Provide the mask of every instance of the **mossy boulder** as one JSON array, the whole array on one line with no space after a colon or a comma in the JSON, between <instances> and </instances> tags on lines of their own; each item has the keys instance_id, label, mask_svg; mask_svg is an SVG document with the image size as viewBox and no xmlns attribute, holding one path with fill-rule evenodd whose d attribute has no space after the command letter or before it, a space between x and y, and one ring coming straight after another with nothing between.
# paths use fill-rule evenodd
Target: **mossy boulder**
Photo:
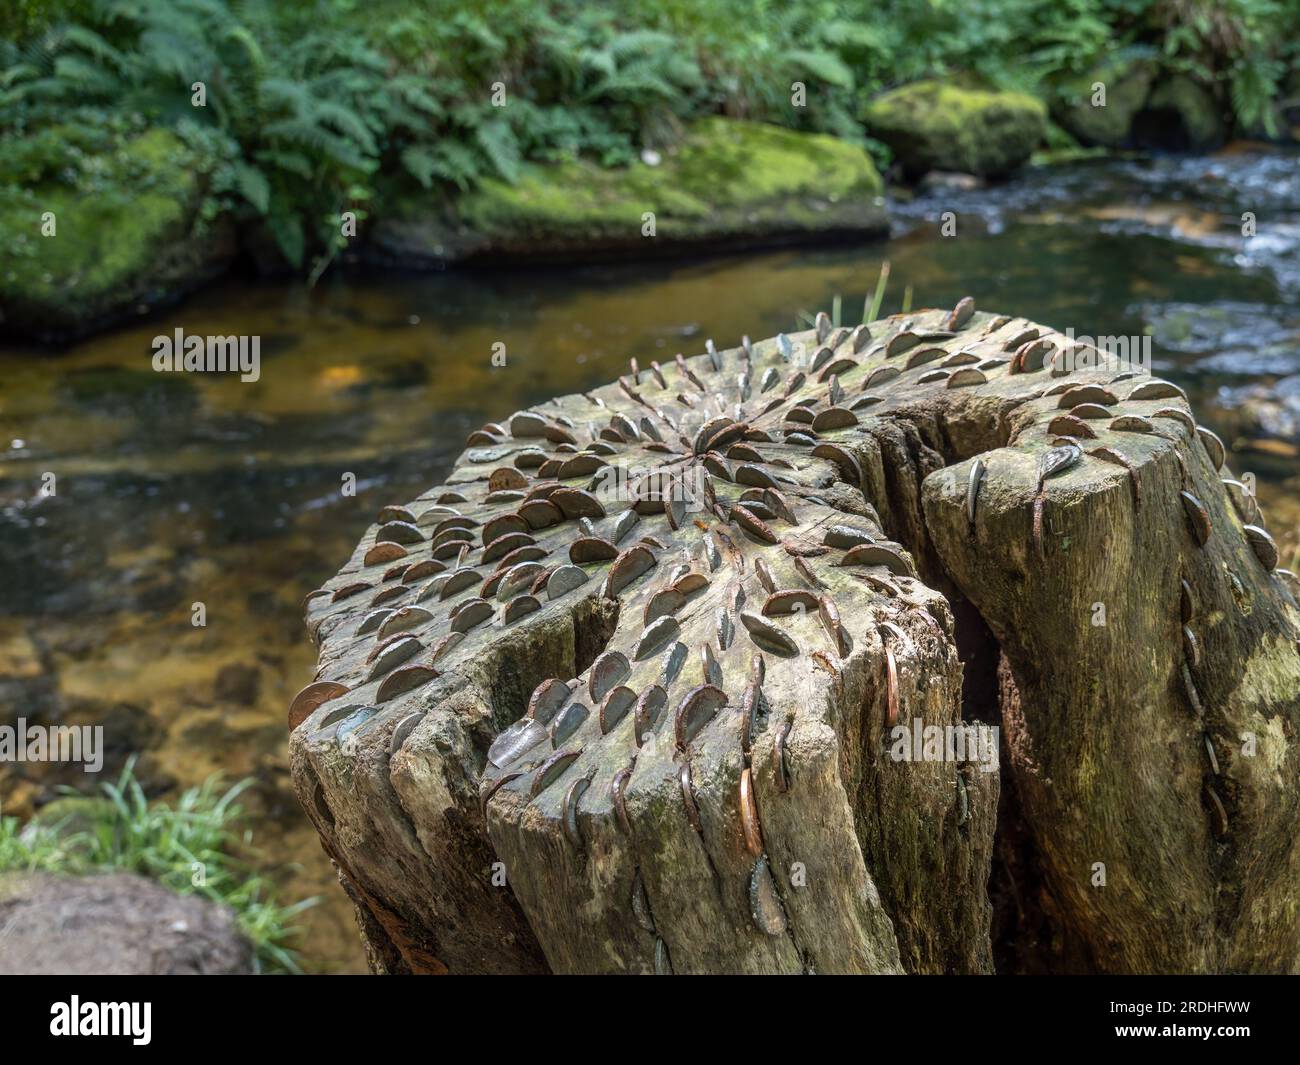
<instances>
[{"instance_id":1,"label":"mossy boulder","mask_svg":"<svg viewBox=\"0 0 1300 1065\"><path fill-rule=\"evenodd\" d=\"M200 217L206 182L203 161L174 133L159 128L130 134L67 125L0 142L0 223L8 237L0 250L0 330L52 340L69 339L103 325L143 305L167 299L210 278L234 257L234 241L225 231L207 226Z\"/></svg>"},{"instance_id":2,"label":"mossy boulder","mask_svg":"<svg viewBox=\"0 0 1300 1065\"><path fill-rule=\"evenodd\" d=\"M887 92L870 103L863 117L870 133L888 145L910 177L932 170L955 171L986 177L1008 174L1027 161L1046 133L1046 109L1040 101L1025 94L968 89L936 81L922 81Z\"/></svg>"},{"instance_id":3,"label":"mossy boulder","mask_svg":"<svg viewBox=\"0 0 1300 1065\"><path fill-rule=\"evenodd\" d=\"M692 246L778 243L850 235L882 235L888 229L880 177L865 150L829 136L803 133L759 123L712 118L695 123L681 143L654 166L642 162L612 170L579 160L528 168L515 184L491 179L460 199L452 215L423 198L395 203L373 232L372 250L379 258L410 264L485 256L555 259L611 252L651 255Z\"/></svg>"},{"instance_id":4,"label":"mossy boulder","mask_svg":"<svg viewBox=\"0 0 1300 1065\"><path fill-rule=\"evenodd\" d=\"M114 809L110 799L98 796L66 795L42 806L32 817L31 823L42 828L57 829L65 836L85 832L93 833L98 825L110 823L114 820Z\"/></svg>"},{"instance_id":5,"label":"mossy boulder","mask_svg":"<svg viewBox=\"0 0 1300 1065\"><path fill-rule=\"evenodd\" d=\"M1118 148L1128 143L1135 118L1147 102L1157 71L1156 64L1148 60L1132 59L1106 62L1087 74L1062 82L1057 88L1052 110L1056 122L1085 145Z\"/></svg>"},{"instance_id":6,"label":"mossy boulder","mask_svg":"<svg viewBox=\"0 0 1300 1065\"><path fill-rule=\"evenodd\" d=\"M1137 132L1140 140L1154 147L1194 150L1202 150L1219 146L1226 140L1227 128L1219 101L1208 89L1186 75L1174 75L1156 86L1147 102L1144 116L1140 116Z\"/></svg>"}]
</instances>

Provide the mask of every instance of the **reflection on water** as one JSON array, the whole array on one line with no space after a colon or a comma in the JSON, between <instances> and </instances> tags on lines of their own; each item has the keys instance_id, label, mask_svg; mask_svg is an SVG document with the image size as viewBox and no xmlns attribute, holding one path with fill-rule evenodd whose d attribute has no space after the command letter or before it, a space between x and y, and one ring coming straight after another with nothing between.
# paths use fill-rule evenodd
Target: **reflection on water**
<instances>
[{"instance_id":1,"label":"reflection on water","mask_svg":"<svg viewBox=\"0 0 1300 1065\"><path fill-rule=\"evenodd\" d=\"M1039 174L1004 189L929 193L902 208L891 243L612 268L329 279L311 293L291 284L234 281L208 290L179 307L55 355L12 347L0 354L0 580L0 716L106 725L111 773L131 751L142 750L141 775L159 793L218 771L257 776L255 841L270 861L300 865L283 879L288 898L318 893L327 901L309 916L305 955L311 969L360 969L362 962L346 903L292 794L285 763L284 708L315 667L299 616L301 598L335 570L381 505L409 499L443 477L472 427L550 396L608 381L627 364L701 350L706 336L725 346L792 327L797 311L823 308L843 294L845 319L853 322L885 256L894 264L887 313L911 284L917 305L948 305L969 292L982 307L1016 312L1087 335L1154 335L1157 370L1186 386L1209 424L1237 440L1228 402L1236 386L1297 373L1300 317L1293 304L1295 218L1300 214L1294 158L1230 154L1212 160L1117 163ZM150 340L179 326L190 334L260 334L262 379L152 373ZM1289 558L1296 553L1300 473L1293 446L1273 440L1231 460L1258 475L1272 530ZM0 778L5 811L23 813L81 774L21 765ZM1237 218L1247 195L1270 245L1244 243ZM943 210L958 212L958 238L938 236ZM58 478L52 499L36 494L46 471ZM191 624L194 603L205 604L207 626ZM507 366L491 366L496 343L505 344ZM355 498L340 491L347 473L356 477Z\"/></svg>"}]
</instances>

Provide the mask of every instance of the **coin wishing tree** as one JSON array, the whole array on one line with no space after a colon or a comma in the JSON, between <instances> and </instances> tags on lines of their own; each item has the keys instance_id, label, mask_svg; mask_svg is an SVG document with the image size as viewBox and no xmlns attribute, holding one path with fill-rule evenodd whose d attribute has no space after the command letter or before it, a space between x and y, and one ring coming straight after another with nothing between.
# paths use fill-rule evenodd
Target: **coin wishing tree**
<instances>
[{"instance_id":1,"label":"coin wishing tree","mask_svg":"<svg viewBox=\"0 0 1300 1065\"><path fill-rule=\"evenodd\" d=\"M1037 968L1083 971L1274 971L1300 968L1295 727L1300 721L1300 589L1279 561L1256 501L1226 468L1223 444L1194 420L1182 391L1023 319L977 312L968 298L949 311L929 310L844 329L819 314L813 330L630 370L610 386L553 400L475 431L445 483L406 505L385 507L342 571L307 599L321 666L290 709L294 784L355 904L373 967L384 972L986 972L994 969L993 922ZM978 726L1000 726L1001 769L968 751L896 757L899 735L973 735Z\"/></svg>"}]
</instances>

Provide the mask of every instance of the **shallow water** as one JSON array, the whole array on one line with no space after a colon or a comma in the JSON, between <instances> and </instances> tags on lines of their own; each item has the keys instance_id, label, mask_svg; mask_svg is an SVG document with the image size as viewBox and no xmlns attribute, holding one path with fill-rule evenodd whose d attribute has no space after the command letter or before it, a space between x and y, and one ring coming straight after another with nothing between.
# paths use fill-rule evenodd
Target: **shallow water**
<instances>
[{"instance_id":1,"label":"shallow water","mask_svg":"<svg viewBox=\"0 0 1300 1065\"><path fill-rule=\"evenodd\" d=\"M1112 162L1038 171L1001 189L929 192L898 208L894 237L887 243L630 266L421 276L330 277L312 292L291 284L233 280L206 290L175 308L55 354L10 346L0 351L0 715L44 723L104 723L112 749L106 774L141 749L140 773L158 795L216 772L259 779L250 799L256 848L280 873L286 899L321 893L325 902L308 916L303 959L312 970L358 970L363 966L349 908L293 795L286 766L285 708L315 668L301 622L300 599L337 569L381 505L408 500L442 478L472 428L551 395L610 381L634 354L643 362L701 350L707 336L724 346L794 327L797 312L827 308L842 294L844 321L856 322L885 257L893 264L885 314L897 309L909 284L915 306L950 305L960 296L1084 335L1152 335L1156 371L1187 387L1204 420L1233 446L1232 466L1257 474L1269 524L1293 567L1300 542L1300 465L1293 443L1241 439L1232 406L1242 388L1300 373L1300 168L1294 155L1232 151L1210 159ZM188 333L261 335L261 380L152 372L151 338L180 326ZM86 786L81 772L22 765L0 773L4 811L26 813L63 783ZM1240 215L1256 212L1258 236L1242 238ZM957 236L939 235L943 211L957 213ZM57 475L55 496L37 495L45 472ZM497 342L506 345L507 366L490 365ZM206 627L190 624L195 602L206 608ZM349 472L357 479L355 497L340 491Z\"/></svg>"}]
</instances>

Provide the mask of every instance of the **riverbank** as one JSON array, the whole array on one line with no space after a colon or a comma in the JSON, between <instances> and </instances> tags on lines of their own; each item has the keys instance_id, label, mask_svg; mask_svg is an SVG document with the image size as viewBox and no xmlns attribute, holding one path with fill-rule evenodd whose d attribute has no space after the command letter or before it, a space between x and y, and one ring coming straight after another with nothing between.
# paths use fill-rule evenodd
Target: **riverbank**
<instances>
[{"instance_id":1,"label":"riverbank","mask_svg":"<svg viewBox=\"0 0 1300 1065\"><path fill-rule=\"evenodd\" d=\"M439 197L394 194L373 220L357 224L354 213L338 215L342 244L335 262L356 269L440 270L458 264L577 263L611 258L630 259L881 237L889 232L883 183L866 150L826 135L796 132L766 124L711 118L698 120L672 149L619 168L603 168L584 160L528 168L512 183L492 178L450 201ZM210 164L171 132L151 129L84 143L75 165L111 186L96 200L49 182L14 192L10 205L0 208L0 224L19 236L0 256L0 333L59 345L175 302L226 272L292 276L292 265L265 244L260 226L238 214L216 213L203 200L211 184ZM37 214L49 214L48 236L25 232Z\"/></svg>"},{"instance_id":2,"label":"riverbank","mask_svg":"<svg viewBox=\"0 0 1300 1065\"><path fill-rule=\"evenodd\" d=\"M0 250L0 335L62 345L173 303L224 275L294 276L310 286L332 267L425 270L538 262L574 264L876 238L888 232L887 183L904 194L935 172L1001 182L1038 160L1130 151L1211 151L1240 136L1290 143L1300 124L1300 82L1284 42L1293 15L1222 12L1209 24L1173 9L1045 15L997 3L952 25L907 3L848 13L810 4L790 23L703 6L651 20L631 5L597 13L580 5L494 2L477 15L431 7L415 14L382 0L364 15L351 6L287 3L260 17L216 5L51 4L38 15L6 15L14 42L0 47L8 110L0 124L0 223L11 237ZM187 42L190 75L179 85L163 40ZM1023 58L1008 66L989 51L998 42L1014 42Z\"/></svg>"}]
</instances>

